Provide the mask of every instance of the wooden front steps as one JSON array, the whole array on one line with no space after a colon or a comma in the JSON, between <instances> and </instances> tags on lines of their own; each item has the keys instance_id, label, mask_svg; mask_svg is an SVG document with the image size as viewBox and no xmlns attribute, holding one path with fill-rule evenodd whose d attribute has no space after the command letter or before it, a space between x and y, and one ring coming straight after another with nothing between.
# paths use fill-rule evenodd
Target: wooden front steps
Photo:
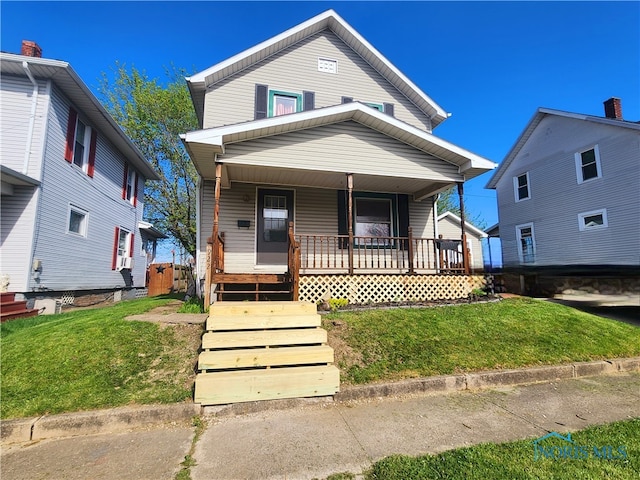
<instances>
[{"instance_id":1,"label":"wooden front steps","mask_svg":"<svg viewBox=\"0 0 640 480\"><path fill-rule=\"evenodd\" d=\"M240 274L218 273L213 276L212 284L218 285L215 292L218 301L229 300L253 300L257 301L264 300L291 300L292 296L291 283L285 274Z\"/></svg>"},{"instance_id":2,"label":"wooden front steps","mask_svg":"<svg viewBox=\"0 0 640 480\"><path fill-rule=\"evenodd\" d=\"M334 395L339 389L339 370L333 365L334 357L333 349L326 344L327 332L320 327L320 319L314 304L305 302L280 301L260 302L232 302L217 302L211 306L198 363L199 372L195 384L195 402L204 405L212 405L274 399Z\"/></svg>"},{"instance_id":3,"label":"wooden front steps","mask_svg":"<svg viewBox=\"0 0 640 480\"><path fill-rule=\"evenodd\" d=\"M0 321L3 322L14 319L32 317L38 315L38 309L27 309L27 301L19 301L15 300L15 293L11 292L4 292L0 294Z\"/></svg>"}]
</instances>

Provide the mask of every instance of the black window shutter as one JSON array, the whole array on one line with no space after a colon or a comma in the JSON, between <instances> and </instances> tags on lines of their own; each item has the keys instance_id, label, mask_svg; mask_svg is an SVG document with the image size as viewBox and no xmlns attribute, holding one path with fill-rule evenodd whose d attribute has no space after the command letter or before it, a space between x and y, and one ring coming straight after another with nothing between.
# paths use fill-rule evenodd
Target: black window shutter
<instances>
[{"instance_id":1,"label":"black window shutter","mask_svg":"<svg viewBox=\"0 0 640 480\"><path fill-rule=\"evenodd\" d=\"M257 119L267 118L268 106L268 86L266 85L256 84L255 91L255 114L254 118Z\"/></svg>"},{"instance_id":2,"label":"black window shutter","mask_svg":"<svg viewBox=\"0 0 640 480\"><path fill-rule=\"evenodd\" d=\"M385 113L393 117L394 115L394 104L390 103L385 103L383 104L384 112Z\"/></svg>"},{"instance_id":3,"label":"black window shutter","mask_svg":"<svg viewBox=\"0 0 640 480\"><path fill-rule=\"evenodd\" d=\"M398 233L400 237L408 237L409 217L409 199L408 195L404 194L397 194L398 220L398 227L399 231ZM407 242L403 240L402 244L402 248L405 249L407 248Z\"/></svg>"},{"instance_id":4,"label":"black window shutter","mask_svg":"<svg viewBox=\"0 0 640 480\"><path fill-rule=\"evenodd\" d=\"M338 200L338 235L348 235L348 223L347 219L348 213L348 205L347 207L348 199L347 199L349 193L345 190L337 190ZM348 248L348 239L340 241L340 248Z\"/></svg>"},{"instance_id":5,"label":"black window shutter","mask_svg":"<svg viewBox=\"0 0 640 480\"><path fill-rule=\"evenodd\" d=\"M349 103L353 102L353 98L351 97L347 97L343 96L341 100L341 103Z\"/></svg>"},{"instance_id":6,"label":"black window shutter","mask_svg":"<svg viewBox=\"0 0 640 480\"><path fill-rule=\"evenodd\" d=\"M304 91L303 94L303 109L304 111L313 110L315 107L315 93L310 91Z\"/></svg>"}]
</instances>

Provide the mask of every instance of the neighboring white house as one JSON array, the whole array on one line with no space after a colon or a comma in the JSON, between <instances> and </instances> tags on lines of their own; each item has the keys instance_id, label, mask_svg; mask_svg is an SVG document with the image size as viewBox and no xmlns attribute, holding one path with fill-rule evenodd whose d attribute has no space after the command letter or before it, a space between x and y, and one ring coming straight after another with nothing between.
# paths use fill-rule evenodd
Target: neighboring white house
<instances>
[{"instance_id":1,"label":"neighboring white house","mask_svg":"<svg viewBox=\"0 0 640 480\"><path fill-rule=\"evenodd\" d=\"M449 117L445 111L331 9L186 79L202 130L187 133L182 137L201 179L198 224L198 271L201 279L210 274L208 287L236 281L256 282L271 278L275 282L292 278L302 300L316 301L322 296L348 297L351 302L385 301L389 298L422 298L437 291L444 297L468 294L466 288L450 287L455 281L468 285L470 280L452 275L444 280L432 278L441 273L466 273L461 257L445 266L438 263L436 251L436 215L434 205L438 193L496 168L494 163L433 135L432 130ZM394 284L402 274L419 275L409 278L417 292ZM213 269L206 269L207 239L213 242ZM429 287L430 282L450 282L446 287ZM301 255L298 268L293 264L295 255ZM298 285L296 273L303 275Z\"/></svg>"},{"instance_id":2,"label":"neighboring white house","mask_svg":"<svg viewBox=\"0 0 640 480\"><path fill-rule=\"evenodd\" d=\"M486 186L497 191L499 224L504 270L519 277L511 280L511 289L536 290L552 293L583 285L589 290L610 291L632 289L640 270L640 123L622 120L620 99L612 98L605 102L605 117L599 117L539 108Z\"/></svg>"},{"instance_id":3,"label":"neighboring white house","mask_svg":"<svg viewBox=\"0 0 640 480\"><path fill-rule=\"evenodd\" d=\"M160 178L67 62L41 58L41 48L33 42L24 41L21 54L0 53L1 80L0 97L2 189L1 214L1 275L9 281L8 291L21 293L28 299L63 296L68 302L87 293L123 291L122 296L145 284L146 259L139 230L143 212L144 181Z\"/></svg>"},{"instance_id":4,"label":"neighboring white house","mask_svg":"<svg viewBox=\"0 0 640 480\"><path fill-rule=\"evenodd\" d=\"M465 231L467 238L467 246L469 253L470 261L470 265L472 273L481 272L484 270L483 256L483 250L482 239L487 238L488 234L476 227L467 221L465 224ZM461 236L461 218L449 211L438 216L438 234L444 239L459 239Z\"/></svg>"}]
</instances>

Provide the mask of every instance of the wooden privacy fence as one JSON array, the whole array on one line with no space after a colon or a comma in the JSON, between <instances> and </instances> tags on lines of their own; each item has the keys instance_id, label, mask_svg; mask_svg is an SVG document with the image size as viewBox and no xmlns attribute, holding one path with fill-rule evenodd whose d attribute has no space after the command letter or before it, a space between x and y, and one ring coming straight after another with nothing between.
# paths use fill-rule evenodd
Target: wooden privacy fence
<instances>
[{"instance_id":1,"label":"wooden privacy fence","mask_svg":"<svg viewBox=\"0 0 640 480\"><path fill-rule=\"evenodd\" d=\"M191 267L169 263L160 263L156 264L151 264L148 268L148 296L156 296L171 293L186 292L193 276Z\"/></svg>"}]
</instances>

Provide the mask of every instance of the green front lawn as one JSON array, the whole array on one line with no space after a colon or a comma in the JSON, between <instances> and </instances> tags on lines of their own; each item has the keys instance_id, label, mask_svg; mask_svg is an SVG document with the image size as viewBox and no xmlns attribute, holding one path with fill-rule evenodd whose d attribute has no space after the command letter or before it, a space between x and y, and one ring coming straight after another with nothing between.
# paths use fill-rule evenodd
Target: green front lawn
<instances>
[{"instance_id":1,"label":"green front lawn","mask_svg":"<svg viewBox=\"0 0 640 480\"><path fill-rule=\"evenodd\" d=\"M436 375L451 374L490 369L534 366L640 355L640 328L589 314L558 304L525 298L513 298L494 303L474 304L428 308L393 309L340 312L324 316L323 325L329 332L329 343L333 345L336 352L336 362L341 370L343 381L354 384Z\"/></svg>"},{"instance_id":2,"label":"green front lawn","mask_svg":"<svg viewBox=\"0 0 640 480\"><path fill-rule=\"evenodd\" d=\"M1 351L2 399L0 413L1 418L22 417L135 404L179 402L191 399L194 369L202 328L193 326L173 326L164 328L158 324L123 320L128 315L139 314L167 303L170 299L154 297L121 302L112 306L57 315L35 317L7 322L1 325Z\"/></svg>"},{"instance_id":3,"label":"green front lawn","mask_svg":"<svg viewBox=\"0 0 640 480\"><path fill-rule=\"evenodd\" d=\"M365 476L366 480L451 479L471 480L502 479L544 480L567 479L611 479L630 480L640 478L640 418L586 429L571 434L573 445L558 439L544 440L545 453L536 455L533 439L499 444L485 444L448 451L440 454L415 457L397 455L386 458L374 464Z\"/></svg>"},{"instance_id":4,"label":"green front lawn","mask_svg":"<svg viewBox=\"0 0 640 480\"><path fill-rule=\"evenodd\" d=\"M508 299L497 303L425 308L340 312L325 316L322 322L329 331L329 343L334 346L337 362L346 383L361 383L498 368L509 368L640 355L640 328L601 318L556 304L526 299ZM124 320L125 316L142 313L170 301L158 297L122 302L109 307L7 322L1 326L1 418L22 417L118 406L129 404L165 403L190 400L195 376L194 370L202 332L202 326L163 326L156 324Z\"/></svg>"}]
</instances>

